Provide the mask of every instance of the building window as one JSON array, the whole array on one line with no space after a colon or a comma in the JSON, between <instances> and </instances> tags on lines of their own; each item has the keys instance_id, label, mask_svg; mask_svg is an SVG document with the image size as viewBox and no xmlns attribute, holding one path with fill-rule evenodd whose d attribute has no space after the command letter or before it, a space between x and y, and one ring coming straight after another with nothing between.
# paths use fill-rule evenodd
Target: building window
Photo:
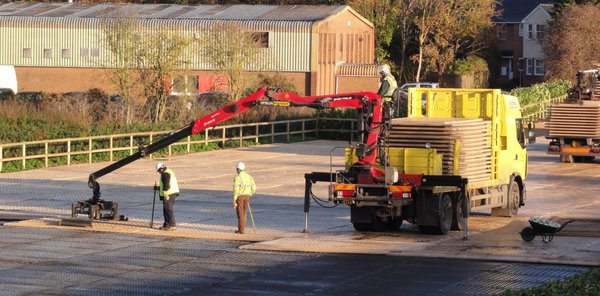
<instances>
[{"instance_id":1,"label":"building window","mask_svg":"<svg viewBox=\"0 0 600 296\"><path fill-rule=\"evenodd\" d=\"M24 58L32 58L32 49L30 48L23 48L23 53L22 51L23 57Z\"/></svg>"},{"instance_id":2,"label":"building window","mask_svg":"<svg viewBox=\"0 0 600 296\"><path fill-rule=\"evenodd\" d=\"M536 38L539 39L543 39L543 38L545 34L545 25L538 25L540 24L536 25Z\"/></svg>"},{"instance_id":3,"label":"building window","mask_svg":"<svg viewBox=\"0 0 600 296\"><path fill-rule=\"evenodd\" d=\"M61 53L61 57L64 59L70 59L71 57L71 50L69 49L62 49Z\"/></svg>"},{"instance_id":4,"label":"building window","mask_svg":"<svg viewBox=\"0 0 600 296\"><path fill-rule=\"evenodd\" d=\"M248 34L251 34L251 39L254 43L256 48L268 48L269 46L269 32L252 32Z\"/></svg>"},{"instance_id":5,"label":"building window","mask_svg":"<svg viewBox=\"0 0 600 296\"><path fill-rule=\"evenodd\" d=\"M100 55L100 49L98 48L91 48L91 56L94 57L99 57Z\"/></svg>"},{"instance_id":6,"label":"building window","mask_svg":"<svg viewBox=\"0 0 600 296\"><path fill-rule=\"evenodd\" d=\"M89 56L89 48L81 48L80 51L80 55L81 57L85 57Z\"/></svg>"},{"instance_id":7,"label":"building window","mask_svg":"<svg viewBox=\"0 0 600 296\"><path fill-rule=\"evenodd\" d=\"M535 76L543 76L545 71L544 60L542 59L535 59Z\"/></svg>"},{"instance_id":8,"label":"building window","mask_svg":"<svg viewBox=\"0 0 600 296\"><path fill-rule=\"evenodd\" d=\"M533 65L533 59L526 59L526 75L531 76L533 73L534 68Z\"/></svg>"},{"instance_id":9,"label":"building window","mask_svg":"<svg viewBox=\"0 0 600 296\"><path fill-rule=\"evenodd\" d=\"M43 57L46 58L50 59L53 58L53 50L51 49L44 49L43 52Z\"/></svg>"},{"instance_id":10,"label":"building window","mask_svg":"<svg viewBox=\"0 0 600 296\"><path fill-rule=\"evenodd\" d=\"M498 30L498 39L501 40L506 40L507 38L507 28L505 24L500 24Z\"/></svg>"},{"instance_id":11,"label":"building window","mask_svg":"<svg viewBox=\"0 0 600 296\"><path fill-rule=\"evenodd\" d=\"M534 25L532 24L528 24L528 38L530 39L534 39Z\"/></svg>"},{"instance_id":12,"label":"building window","mask_svg":"<svg viewBox=\"0 0 600 296\"><path fill-rule=\"evenodd\" d=\"M520 37L524 36L524 25L525 24L521 23L519 25L519 35Z\"/></svg>"}]
</instances>

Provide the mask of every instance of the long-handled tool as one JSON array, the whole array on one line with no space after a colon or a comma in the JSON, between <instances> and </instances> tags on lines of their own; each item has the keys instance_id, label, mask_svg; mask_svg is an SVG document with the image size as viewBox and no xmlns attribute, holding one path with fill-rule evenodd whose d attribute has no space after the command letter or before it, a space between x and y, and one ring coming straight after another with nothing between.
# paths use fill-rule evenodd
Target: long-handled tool
<instances>
[{"instance_id":1,"label":"long-handled tool","mask_svg":"<svg viewBox=\"0 0 600 296\"><path fill-rule=\"evenodd\" d=\"M156 181L155 184L153 188L154 190L153 204L152 209L152 216L150 224L150 228L153 228L153 224L155 208L156 192L157 191L156 188Z\"/></svg>"},{"instance_id":2,"label":"long-handled tool","mask_svg":"<svg viewBox=\"0 0 600 296\"><path fill-rule=\"evenodd\" d=\"M256 228L253 216L252 210L250 206L250 204L248 201L248 208L251 219L253 226L254 231L256 232Z\"/></svg>"}]
</instances>

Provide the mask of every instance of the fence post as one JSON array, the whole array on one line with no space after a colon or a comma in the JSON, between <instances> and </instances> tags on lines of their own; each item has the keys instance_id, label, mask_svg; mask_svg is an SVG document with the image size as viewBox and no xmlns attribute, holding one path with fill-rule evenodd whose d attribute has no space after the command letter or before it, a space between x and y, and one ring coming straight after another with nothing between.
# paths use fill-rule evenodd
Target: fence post
<instances>
[{"instance_id":1,"label":"fence post","mask_svg":"<svg viewBox=\"0 0 600 296\"><path fill-rule=\"evenodd\" d=\"M271 123L271 144L275 143L275 124L273 123Z\"/></svg>"},{"instance_id":2,"label":"fence post","mask_svg":"<svg viewBox=\"0 0 600 296\"><path fill-rule=\"evenodd\" d=\"M255 129L255 136L256 134L255 140L255 144L259 144L259 126L260 125L256 124Z\"/></svg>"},{"instance_id":3,"label":"fence post","mask_svg":"<svg viewBox=\"0 0 600 296\"><path fill-rule=\"evenodd\" d=\"M150 132L149 141L149 143L150 145L153 141L153 134L154 133ZM150 153L149 158L152 159L152 154L151 155Z\"/></svg>"},{"instance_id":4,"label":"fence post","mask_svg":"<svg viewBox=\"0 0 600 296\"><path fill-rule=\"evenodd\" d=\"M286 126L287 132L286 130L287 134L286 137L287 139L288 144L290 141L290 123L291 122L287 121Z\"/></svg>"},{"instance_id":5,"label":"fence post","mask_svg":"<svg viewBox=\"0 0 600 296\"><path fill-rule=\"evenodd\" d=\"M109 161L113 162L113 137L112 134L109 138L109 155L110 153ZM132 142L132 138L130 135L130 148L131 146Z\"/></svg>"},{"instance_id":6,"label":"fence post","mask_svg":"<svg viewBox=\"0 0 600 296\"><path fill-rule=\"evenodd\" d=\"M0 172L2 172L3 162L3 147L4 146L0 145Z\"/></svg>"},{"instance_id":7,"label":"fence post","mask_svg":"<svg viewBox=\"0 0 600 296\"><path fill-rule=\"evenodd\" d=\"M354 128L355 126L354 121L351 121L351 125L350 138L351 143L354 142L353 135L354 137Z\"/></svg>"},{"instance_id":8,"label":"fence post","mask_svg":"<svg viewBox=\"0 0 600 296\"><path fill-rule=\"evenodd\" d=\"M316 138L319 139L319 122L320 118L318 116L316 119L316 124L315 128L316 132Z\"/></svg>"},{"instance_id":9,"label":"fence post","mask_svg":"<svg viewBox=\"0 0 600 296\"><path fill-rule=\"evenodd\" d=\"M226 129L224 126L222 129L222 147L225 147L225 143Z\"/></svg>"},{"instance_id":10,"label":"fence post","mask_svg":"<svg viewBox=\"0 0 600 296\"><path fill-rule=\"evenodd\" d=\"M71 142L70 138L67 142L68 147L67 148L67 165L70 165L71 161Z\"/></svg>"},{"instance_id":11,"label":"fence post","mask_svg":"<svg viewBox=\"0 0 600 296\"><path fill-rule=\"evenodd\" d=\"M306 131L305 124L306 120L304 118L302 121L302 141L306 140L305 139L305 135Z\"/></svg>"},{"instance_id":12,"label":"fence post","mask_svg":"<svg viewBox=\"0 0 600 296\"><path fill-rule=\"evenodd\" d=\"M208 146L208 129L205 129L205 138L204 136L205 140L204 138L205 144L205 146Z\"/></svg>"},{"instance_id":13,"label":"fence post","mask_svg":"<svg viewBox=\"0 0 600 296\"><path fill-rule=\"evenodd\" d=\"M191 153L190 152L191 146L190 142L191 140L191 136L188 136L187 139L187 154Z\"/></svg>"},{"instance_id":14,"label":"fence post","mask_svg":"<svg viewBox=\"0 0 600 296\"><path fill-rule=\"evenodd\" d=\"M25 169L26 167L26 144L23 144L22 147L22 168Z\"/></svg>"},{"instance_id":15,"label":"fence post","mask_svg":"<svg viewBox=\"0 0 600 296\"><path fill-rule=\"evenodd\" d=\"M44 160L45 166L47 169L48 165L48 142L45 142L45 153L44 153L45 155Z\"/></svg>"},{"instance_id":16,"label":"fence post","mask_svg":"<svg viewBox=\"0 0 600 296\"><path fill-rule=\"evenodd\" d=\"M239 131L239 147L243 147L243 128L244 127L240 126Z\"/></svg>"},{"instance_id":17,"label":"fence post","mask_svg":"<svg viewBox=\"0 0 600 296\"><path fill-rule=\"evenodd\" d=\"M93 145L92 147L93 143L92 138L91 136L88 140L88 163L91 164L92 162L92 155Z\"/></svg>"}]
</instances>

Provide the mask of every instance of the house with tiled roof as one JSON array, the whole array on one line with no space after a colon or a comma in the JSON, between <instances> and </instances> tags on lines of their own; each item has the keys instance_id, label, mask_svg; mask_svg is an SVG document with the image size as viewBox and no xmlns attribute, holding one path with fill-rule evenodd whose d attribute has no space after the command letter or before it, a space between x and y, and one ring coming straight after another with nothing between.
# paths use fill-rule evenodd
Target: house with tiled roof
<instances>
[{"instance_id":1,"label":"house with tiled roof","mask_svg":"<svg viewBox=\"0 0 600 296\"><path fill-rule=\"evenodd\" d=\"M497 5L500 14L494 18L494 22L498 27L498 39L496 46L501 56L497 71L493 76L495 78L493 85L507 89L516 87L527 86L544 81L545 69L545 59L540 42L547 30L547 24L551 19L554 1L545 0L500 0Z\"/></svg>"}]
</instances>

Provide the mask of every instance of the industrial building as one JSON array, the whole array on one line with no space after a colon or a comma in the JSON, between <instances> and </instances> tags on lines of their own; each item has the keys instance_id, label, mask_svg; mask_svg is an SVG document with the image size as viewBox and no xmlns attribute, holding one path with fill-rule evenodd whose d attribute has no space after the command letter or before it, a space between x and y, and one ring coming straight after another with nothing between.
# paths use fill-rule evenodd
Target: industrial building
<instances>
[{"instance_id":1,"label":"industrial building","mask_svg":"<svg viewBox=\"0 0 600 296\"><path fill-rule=\"evenodd\" d=\"M222 5L123 4L105 3L56 3L14 2L0 4L0 64L15 66L19 83L19 91L65 92L86 91L92 88L99 88L110 92L114 90L107 78L108 72L104 62L112 54L101 44L103 21L110 18L135 18L148 30L158 30L175 27L192 38L198 38L217 22L234 22L246 31L262 35L265 60L259 67L247 71L282 75L294 84L299 92L305 95L319 95L357 91L377 91L378 83L374 53L374 25L348 6L326 6ZM191 68L193 75L197 75L197 92L209 91L213 87L210 83L219 73L210 67L199 54L191 53Z\"/></svg>"}]
</instances>

